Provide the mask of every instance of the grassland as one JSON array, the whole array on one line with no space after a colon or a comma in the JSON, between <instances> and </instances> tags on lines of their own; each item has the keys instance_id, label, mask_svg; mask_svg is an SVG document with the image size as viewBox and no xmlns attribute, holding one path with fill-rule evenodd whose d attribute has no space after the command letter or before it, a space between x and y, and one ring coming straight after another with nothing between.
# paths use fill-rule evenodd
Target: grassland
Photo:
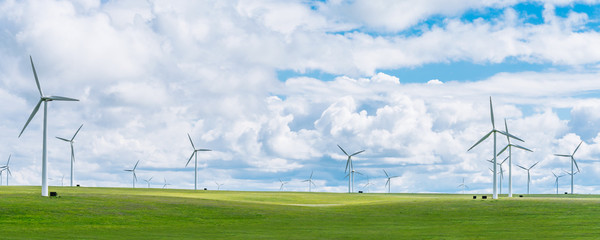
<instances>
[{"instance_id":1,"label":"grassland","mask_svg":"<svg viewBox=\"0 0 600 240\"><path fill-rule=\"evenodd\" d=\"M473 200L471 195L429 194L352 194L330 193L264 192L196 191L185 190L51 187L49 191L58 191L60 198L39 197L40 187L0 187L0 239L7 239L573 239L597 239L600 234L600 195L527 195L522 198L503 198L495 200Z\"/></svg>"}]
</instances>

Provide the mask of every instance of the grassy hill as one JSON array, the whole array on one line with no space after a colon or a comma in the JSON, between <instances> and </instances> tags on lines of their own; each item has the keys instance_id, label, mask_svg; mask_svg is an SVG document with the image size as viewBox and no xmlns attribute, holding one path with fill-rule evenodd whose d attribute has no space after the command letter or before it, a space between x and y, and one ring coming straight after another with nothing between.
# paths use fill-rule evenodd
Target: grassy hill
<instances>
[{"instance_id":1,"label":"grassy hill","mask_svg":"<svg viewBox=\"0 0 600 240\"><path fill-rule=\"evenodd\" d=\"M87 188L51 187L50 191L58 191L60 198L40 198L40 187L5 187L0 187L0 238L5 239L421 239L425 238L442 239L597 239L600 234L600 195L527 195L523 198L491 200L472 199L472 195L428 194L356 194L332 193L264 192L203 191L160 189Z\"/></svg>"}]
</instances>

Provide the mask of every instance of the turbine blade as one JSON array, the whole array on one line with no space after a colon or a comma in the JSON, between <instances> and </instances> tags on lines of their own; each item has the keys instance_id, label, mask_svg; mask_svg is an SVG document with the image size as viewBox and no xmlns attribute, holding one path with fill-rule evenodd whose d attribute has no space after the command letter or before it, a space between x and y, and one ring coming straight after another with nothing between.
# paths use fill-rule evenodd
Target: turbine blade
<instances>
[{"instance_id":1,"label":"turbine blade","mask_svg":"<svg viewBox=\"0 0 600 240\"><path fill-rule=\"evenodd\" d=\"M575 157L571 157L579 173L580 171L580 170L577 163L574 158Z\"/></svg>"},{"instance_id":2,"label":"turbine blade","mask_svg":"<svg viewBox=\"0 0 600 240\"><path fill-rule=\"evenodd\" d=\"M84 125L82 124L78 129L74 135L73 136L71 140L72 142L82 127Z\"/></svg>"},{"instance_id":3,"label":"turbine blade","mask_svg":"<svg viewBox=\"0 0 600 240\"><path fill-rule=\"evenodd\" d=\"M210 149L196 149L198 150L194 150L197 151L213 151Z\"/></svg>"},{"instance_id":4,"label":"turbine blade","mask_svg":"<svg viewBox=\"0 0 600 240\"><path fill-rule=\"evenodd\" d=\"M555 156L564 157L573 157L571 155L559 154L554 154Z\"/></svg>"},{"instance_id":5,"label":"turbine blade","mask_svg":"<svg viewBox=\"0 0 600 240\"><path fill-rule=\"evenodd\" d=\"M345 174L348 170L349 165L350 167L351 158L352 157L348 156L347 163L345 169Z\"/></svg>"},{"instance_id":6,"label":"turbine blade","mask_svg":"<svg viewBox=\"0 0 600 240\"><path fill-rule=\"evenodd\" d=\"M132 170L135 181L137 181L137 177L134 170L133 172Z\"/></svg>"},{"instance_id":7,"label":"turbine blade","mask_svg":"<svg viewBox=\"0 0 600 240\"><path fill-rule=\"evenodd\" d=\"M539 161L537 162L530 167L529 169L533 168L535 166L539 163Z\"/></svg>"},{"instance_id":8,"label":"turbine blade","mask_svg":"<svg viewBox=\"0 0 600 240\"><path fill-rule=\"evenodd\" d=\"M74 148L72 144L71 144L70 148L71 146L71 158L73 162L75 161Z\"/></svg>"},{"instance_id":9,"label":"turbine blade","mask_svg":"<svg viewBox=\"0 0 600 240\"><path fill-rule=\"evenodd\" d=\"M529 170L528 169L524 167L517 164L517 166L525 170Z\"/></svg>"},{"instance_id":10,"label":"turbine blade","mask_svg":"<svg viewBox=\"0 0 600 240\"><path fill-rule=\"evenodd\" d=\"M518 140L522 142L523 142L525 141L513 135L502 131L496 130L496 132L497 132L511 138Z\"/></svg>"},{"instance_id":11,"label":"turbine blade","mask_svg":"<svg viewBox=\"0 0 600 240\"><path fill-rule=\"evenodd\" d=\"M483 137L470 148L466 151L469 151L482 142L488 138L494 131L495 130L492 130Z\"/></svg>"},{"instance_id":12,"label":"turbine blade","mask_svg":"<svg viewBox=\"0 0 600 240\"><path fill-rule=\"evenodd\" d=\"M511 144L507 145L495 156L497 156L501 155L504 151L508 149L511 145L509 145Z\"/></svg>"},{"instance_id":13,"label":"turbine blade","mask_svg":"<svg viewBox=\"0 0 600 240\"><path fill-rule=\"evenodd\" d=\"M533 151L529 149L519 145L512 144L512 146L517 148L531 152L533 152Z\"/></svg>"},{"instance_id":14,"label":"turbine blade","mask_svg":"<svg viewBox=\"0 0 600 240\"><path fill-rule=\"evenodd\" d=\"M493 129L495 129L494 115L493 112L492 99L490 95L490 110L491 118L491 122L493 126Z\"/></svg>"},{"instance_id":15,"label":"turbine blade","mask_svg":"<svg viewBox=\"0 0 600 240\"><path fill-rule=\"evenodd\" d=\"M506 117L505 119L504 117L505 129L505 130L508 135L509 131L507 125ZM508 143L510 144L510 137L506 136L507 138Z\"/></svg>"},{"instance_id":16,"label":"turbine blade","mask_svg":"<svg viewBox=\"0 0 600 240\"><path fill-rule=\"evenodd\" d=\"M314 171L311 171L311 175L310 175L309 179L313 179L312 178Z\"/></svg>"},{"instance_id":17,"label":"turbine blade","mask_svg":"<svg viewBox=\"0 0 600 240\"><path fill-rule=\"evenodd\" d=\"M385 186L388 186L390 184L390 180L392 179L388 178L386 182Z\"/></svg>"},{"instance_id":18,"label":"turbine blade","mask_svg":"<svg viewBox=\"0 0 600 240\"><path fill-rule=\"evenodd\" d=\"M582 140L580 143L574 151L572 155L574 155L577 151L583 142Z\"/></svg>"},{"instance_id":19,"label":"turbine blade","mask_svg":"<svg viewBox=\"0 0 600 240\"><path fill-rule=\"evenodd\" d=\"M352 154L349 156L353 156L361 153L365 151L366 150L362 150L360 151Z\"/></svg>"},{"instance_id":20,"label":"turbine blade","mask_svg":"<svg viewBox=\"0 0 600 240\"><path fill-rule=\"evenodd\" d=\"M50 100L63 101L80 101L77 99L71 98L59 96L51 96L46 98Z\"/></svg>"},{"instance_id":21,"label":"turbine blade","mask_svg":"<svg viewBox=\"0 0 600 240\"><path fill-rule=\"evenodd\" d=\"M40 97L43 97L43 93L41 89L37 74L35 69L34 64L32 60L32 58L30 55L30 60L32 68L32 69L36 83L38 89L40 94Z\"/></svg>"},{"instance_id":22,"label":"turbine blade","mask_svg":"<svg viewBox=\"0 0 600 240\"><path fill-rule=\"evenodd\" d=\"M186 163L185 167L187 167L189 163L192 159L194 155L195 153L196 155L196 151L194 151L190 157L187 163Z\"/></svg>"},{"instance_id":23,"label":"turbine blade","mask_svg":"<svg viewBox=\"0 0 600 240\"><path fill-rule=\"evenodd\" d=\"M345 155L349 156L347 152L339 145L337 145L343 152Z\"/></svg>"},{"instance_id":24,"label":"turbine blade","mask_svg":"<svg viewBox=\"0 0 600 240\"><path fill-rule=\"evenodd\" d=\"M389 176L387 172L386 172L384 168L383 170L387 178L389 178Z\"/></svg>"},{"instance_id":25,"label":"turbine blade","mask_svg":"<svg viewBox=\"0 0 600 240\"><path fill-rule=\"evenodd\" d=\"M190 135L189 134L188 132L188 137L192 146L194 149L195 151L195 147L192 140Z\"/></svg>"},{"instance_id":26,"label":"turbine blade","mask_svg":"<svg viewBox=\"0 0 600 240\"><path fill-rule=\"evenodd\" d=\"M19 135L19 137L20 137L28 125L39 109L41 104L43 100L41 98L38 103L34 109L33 110L31 114Z\"/></svg>"},{"instance_id":27,"label":"turbine blade","mask_svg":"<svg viewBox=\"0 0 600 240\"><path fill-rule=\"evenodd\" d=\"M70 142L70 140L63 138L59 137L55 137L57 138L64 141L69 142Z\"/></svg>"},{"instance_id":28,"label":"turbine blade","mask_svg":"<svg viewBox=\"0 0 600 240\"><path fill-rule=\"evenodd\" d=\"M7 162L6 166L7 168L11 159L12 154L10 154L8 159Z\"/></svg>"},{"instance_id":29,"label":"turbine blade","mask_svg":"<svg viewBox=\"0 0 600 240\"><path fill-rule=\"evenodd\" d=\"M133 169L134 172L135 170L136 169L138 164L140 160L138 160L135 165Z\"/></svg>"},{"instance_id":30,"label":"turbine blade","mask_svg":"<svg viewBox=\"0 0 600 240\"><path fill-rule=\"evenodd\" d=\"M506 162L509 158L509 156L507 156L500 164L500 166Z\"/></svg>"}]
</instances>

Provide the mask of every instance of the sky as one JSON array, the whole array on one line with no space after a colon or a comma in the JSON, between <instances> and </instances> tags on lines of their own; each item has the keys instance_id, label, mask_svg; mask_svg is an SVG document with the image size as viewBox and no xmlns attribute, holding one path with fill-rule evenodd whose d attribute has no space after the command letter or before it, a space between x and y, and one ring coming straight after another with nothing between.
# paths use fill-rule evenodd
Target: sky
<instances>
[{"instance_id":1,"label":"sky","mask_svg":"<svg viewBox=\"0 0 600 240\"><path fill-rule=\"evenodd\" d=\"M137 187L148 187L143 180L151 178L151 187L161 188L166 180L169 188L194 189L193 161L185 167L193 150L187 134L191 136L196 147L212 149L198 154L198 188L217 189L217 181L224 190L278 191L283 180L287 191L308 191L307 179L313 172L314 192L347 192L346 158L336 144L351 152L366 150L353 158L356 171L355 190L387 192L384 170L398 178L391 179L391 192L432 193L459 193L463 178L469 193L492 193L492 176L488 160L494 156L492 138L466 151L492 128L489 105L492 98L496 128L503 129L505 120L510 133L525 140L520 144L534 152L514 150L512 171L514 193L527 192L527 172L517 167L537 164L531 171L531 193L555 193L555 176L570 171L570 160L553 154L570 154L583 141L575 156L581 171L574 176L575 193L600 194L600 55L600 0L562 0L530 1L508 0L383 0L323 1L297 0L163 1L95 0L71 1L28 1L0 0L0 164L11 155L9 185L41 185L42 131L42 110L32 121L21 137L17 137L39 99L29 59L31 55L44 94L78 98L80 102L50 102L48 109L48 170L50 186L68 185L70 174L70 145L54 137L71 138L80 125L84 124L75 140L75 184L92 187L131 187L132 181L130 170L139 159ZM559 192L569 191L571 181L566 176L559 179ZM497 150L503 149L507 139L499 136ZM504 174L503 194L508 187L508 174Z\"/></svg>"}]
</instances>

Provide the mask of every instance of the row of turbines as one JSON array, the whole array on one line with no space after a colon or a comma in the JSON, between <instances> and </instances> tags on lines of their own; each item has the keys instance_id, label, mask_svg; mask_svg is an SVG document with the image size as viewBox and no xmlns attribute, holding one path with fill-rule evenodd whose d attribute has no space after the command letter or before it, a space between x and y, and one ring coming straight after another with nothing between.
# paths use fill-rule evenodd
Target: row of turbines
<instances>
[{"instance_id":1,"label":"row of turbines","mask_svg":"<svg viewBox=\"0 0 600 240\"><path fill-rule=\"evenodd\" d=\"M504 119L505 131L496 129L493 110L492 99L490 96L490 112L492 127L492 129L471 147L466 151L469 151L484 141L491 136L493 136L493 159L487 160L493 164L493 168L489 170L493 173L493 199L498 199L497 187L500 186L500 192L502 185L497 183L498 175L497 166L500 166L500 178L502 182L503 174L502 164L508 160L509 168L508 188L509 186L508 198L513 196L512 187L512 147L531 152L533 151L525 147L512 143L510 138L523 142L525 141L509 133L506 119ZM567 157L571 159L571 171L566 173L571 176L571 194L573 194L574 175L580 171L574 156L577 151L583 142L581 142L575 149L572 154L553 154L558 157ZM501 134L505 136L507 140L507 144L501 151L497 153L497 134ZM529 187L531 179L529 171L539 163L539 161L528 167L528 168L517 164L518 167L527 171L527 192L529 195ZM508 149L508 156L501 162L499 164L496 158L506 151ZM553 172L556 179L555 181L558 194L558 178L565 176L563 175L557 175ZM459 188L463 188L463 193L466 186L463 178L463 183L459 185ZM574 171L574 167L577 168L577 172Z\"/></svg>"},{"instance_id":2,"label":"row of turbines","mask_svg":"<svg viewBox=\"0 0 600 240\"><path fill-rule=\"evenodd\" d=\"M493 157L490 161L493 165L491 170L493 174L493 198L498 199L497 184L498 175L497 166L501 167L501 176L503 176L502 164L507 160L509 165L509 178L508 183L509 191L508 196L512 198L512 147L532 152L532 150L511 142L511 138L523 142L525 141L509 133L506 118L504 121L505 131L496 129L493 111L492 100L490 96L490 110L492 129L471 147L466 151L469 151L484 141L491 136L493 136ZM44 108L43 127L42 164L42 196L48 196L47 157L47 108L48 102L55 101L80 101L77 99L59 96L46 96L42 91L32 58L30 55L30 61L40 98L21 131L19 137L21 136L43 103ZM354 192L354 173L362 174L354 169L352 157L366 151L363 150L349 154L341 146L337 145L342 152L347 156L345 171L348 182L348 193ZM196 148L189 133L188 137L193 148L193 151L186 164L186 168L194 157L194 190L198 189L197 185L198 175L198 165L197 156L198 152L211 151L210 149ZM73 145L75 138L83 126L82 124L71 138L55 137L70 144L71 152L71 170L70 185L73 186L75 154ZM580 171L575 160L574 155L582 144L580 143L572 154L555 154L555 156L562 157L569 157L571 160L571 171L567 172L571 177L571 193L573 193L573 181L574 175ZM497 154L497 134L505 135L508 144ZM8 184L8 175L12 175L9 167L10 155L6 165L0 167L0 179L2 179L1 174L6 171ZM384 170L387 179L386 184L389 193L391 189L391 179L400 176L391 176ZM137 177L135 173L139 160L134 167L125 171L132 172L133 184L134 188ZM508 155L506 159L499 164L496 157L508 150ZM528 172L528 193L529 189L530 176L529 172L538 162L527 168L517 165ZM311 186L314 186L311 173L310 178L304 181L309 183L309 191L311 191ZM558 184L558 178L565 175L559 176L553 173ZM466 187L463 180L462 188ZM217 183L219 189L222 184ZM575 166L578 172L573 171ZM147 180L148 185L151 179ZM165 187L167 186L165 178Z\"/></svg>"}]
</instances>

